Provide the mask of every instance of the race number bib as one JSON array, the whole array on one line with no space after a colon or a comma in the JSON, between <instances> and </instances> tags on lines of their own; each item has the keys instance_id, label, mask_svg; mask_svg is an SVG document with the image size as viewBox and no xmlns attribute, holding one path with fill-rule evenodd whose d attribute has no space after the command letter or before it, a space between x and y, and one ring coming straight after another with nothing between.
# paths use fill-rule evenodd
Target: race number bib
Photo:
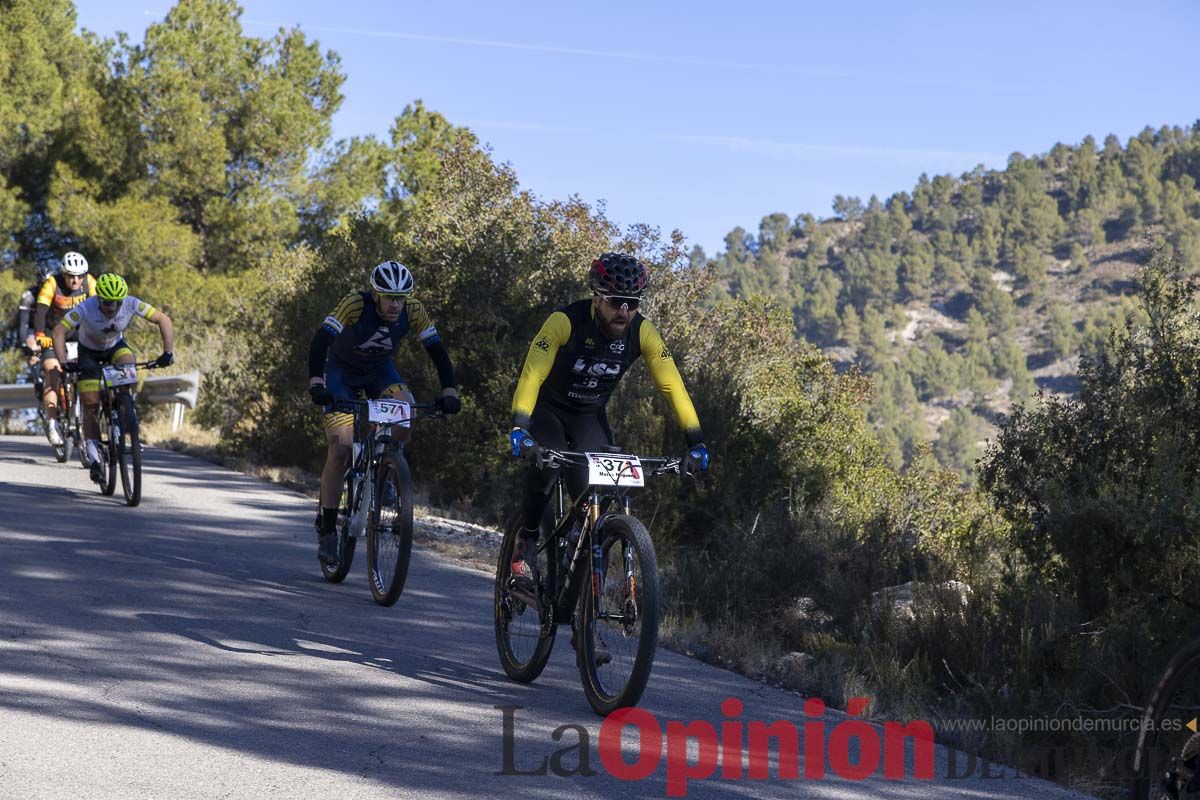
<instances>
[{"instance_id":1,"label":"race number bib","mask_svg":"<svg viewBox=\"0 0 1200 800\"><path fill-rule=\"evenodd\" d=\"M114 387L126 385L136 384L137 380L137 370L135 365L131 364L126 365L112 366L104 366L103 371L104 379L107 385Z\"/></svg>"},{"instance_id":2,"label":"race number bib","mask_svg":"<svg viewBox=\"0 0 1200 800\"><path fill-rule=\"evenodd\" d=\"M406 401L388 400L369 400L369 421L373 423L386 424L399 424L406 425L410 419L410 406Z\"/></svg>"},{"instance_id":3,"label":"race number bib","mask_svg":"<svg viewBox=\"0 0 1200 800\"><path fill-rule=\"evenodd\" d=\"M586 453L589 469L589 483L593 485L639 487L644 486L644 476L639 458L632 455L623 455Z\"/></svg>"}]
</instances>

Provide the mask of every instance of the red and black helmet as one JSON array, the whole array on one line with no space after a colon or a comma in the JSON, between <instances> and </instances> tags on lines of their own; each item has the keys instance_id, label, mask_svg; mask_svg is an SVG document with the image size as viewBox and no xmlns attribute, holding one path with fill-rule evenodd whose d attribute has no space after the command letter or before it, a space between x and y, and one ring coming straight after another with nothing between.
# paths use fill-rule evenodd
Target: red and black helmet
<instances>
[{"instance_id":1,"label":"red and black helmet","mask_svg":"<svg viewBox=\"0 0 1200 800\"><path fill-rule=\"evenodd\" d=\"M617 253L604 253L592 262L589 273L588 282L591 289L603 295L641 297L649 282L649 275L644 265L637 259L631 256Z\"/></svg>"}]
</instances>

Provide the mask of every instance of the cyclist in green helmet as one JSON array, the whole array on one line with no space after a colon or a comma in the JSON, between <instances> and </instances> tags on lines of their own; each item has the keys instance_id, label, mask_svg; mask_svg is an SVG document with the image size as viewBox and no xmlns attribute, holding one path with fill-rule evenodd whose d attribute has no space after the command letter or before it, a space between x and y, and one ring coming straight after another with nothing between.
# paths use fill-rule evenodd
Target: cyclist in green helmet
<instances>
[{"instance_id":1,"label":"cyclist in green helmet","mask_svg":"<svg viewBox=\"0 0 1200 800\"><path fill-rule=\"evenodd\" d=\"M98 460L98 425L96 416L100 400L99 395L102 364L128 364L136 361L133 351L123 339L123 333L135 316L140 316L157 325L161 333L163 352L155 362L159 367L173 364L173 325L166 314L128 293L128 285L122 276L112 273L104 273L96 280L96 294L66 313L53 330L52 337L55 350L60 360L64 358L66 336L73 331L78 331L79 392L84 407L83 420L85 450L93 481L100 481L101 469Z\"/></svg>"}]
</instances>

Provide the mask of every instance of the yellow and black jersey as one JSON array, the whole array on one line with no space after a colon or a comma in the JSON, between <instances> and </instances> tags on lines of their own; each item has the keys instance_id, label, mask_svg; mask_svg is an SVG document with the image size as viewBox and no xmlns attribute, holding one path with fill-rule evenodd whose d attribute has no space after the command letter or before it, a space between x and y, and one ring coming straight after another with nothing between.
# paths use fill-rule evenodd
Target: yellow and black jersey
<instances>
[{"instance_id":1,"label":"yellow and black jersey","mask_svg":"<svg viewBox=\"0 0 1200 800\"><path fill-rule=\"evenodd\" d=\"M347 294L326 317L312 340L309 357L309 375L313 378L325 375L327 358L331 361L336 360L343 367L363 374L389 365L403 337L412 331L433 361L443 388L455 386L454 370L449 355L429 314L421 302L411 297L407 298L403 310L395 322L389 323L379 313L370 291Z\"/></svg>"},{"instance_id":2,"label":"yellow and black jersey","mask_svg":"<svg viewBox=\"0 0 1200 800\"><path fill-rule=\"evenodd\" d=\"M514 397L512 409L516 427L527 427L536 403L545 402L575 413L602 410L624 374L639 356L643 356L658 390L670 403L678 423L687 435L689 444L702 441L699 420L670 351L654 326L639 314L635 314L622 337L609 340L601 331L595 319L591 300L581 300L551 314L531 343Z\"/></svg>"},{"instance_id":3,"label":"yellow and black jersey","mask_svg":"<svg viewBox=\"0 0 1200 800\"><path fill-rule=\"evenodd\" d=\"M72 292L66 292L56 276L49 276L43 283L38 291L36 300L37 306L45 306L45 309L38 308L39 318L41 313L45 314L44 321L40 320L41 324L40 330L47 331L55 326L67 312L88 298L95 295L95 279L88 273L80 288Z\"/></svg>"},{"instance_id":4,"label":"yellow and black jersey","mask_svg":"<svg viewBox=\"0 0 1200 800\"><path fill-rule=\"evenodd\" d=\"M347 294L325 319L321 327L334 336L330 350L334 357L351 366L368 369L389 359L397 349L402 338L411 330L416 331L418 341L426 346L440 342L440 337L424 306L416 298L409 297L397 321L390 324L380 316L369 292Z\"/></svg>"}]
</instances>

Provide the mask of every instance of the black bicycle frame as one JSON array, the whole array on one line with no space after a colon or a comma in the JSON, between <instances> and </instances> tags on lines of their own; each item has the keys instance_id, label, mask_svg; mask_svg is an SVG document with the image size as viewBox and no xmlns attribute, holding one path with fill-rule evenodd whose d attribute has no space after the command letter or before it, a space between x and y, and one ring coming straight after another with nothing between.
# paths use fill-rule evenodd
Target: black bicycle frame
<instances>
[{"instance_id":1,"label":"black bicycle frame","mask_svg":"<svg viewBox=\"0 0 1200 800\"><path fill-rule=\"evenodd\" d=\"M602 532L604 519L615 511L611 510L613 503L619 503L621 514L632 515L629 488L588 485L567 507L566 500L569 496L563 466L572 464L569 454L552 453L549 467L557 471L552 484L556 511L551 532L538 551L547 550L554 539L560 539L570 545L570 524L577 519L584 497L588 495L587 516L580 520L580 533L564 575L561 569L557 552L552 560L548 555L547 562L550 569L548 594L552 601L552 614L543 614L543 629L571 620L583 583L577 566L583 554L590 551L591 557L593 586L598 589L603 567ZM659 463L663 471L670 471L671 465L679 463L670 459L648 458L644 462ZM599 607L599 590L592 592L594 618L606 618ZM658 474L658 470L650 470L648 474ZM561 576L563 585L557 586Z\"/></svg>"}]
</instances>

